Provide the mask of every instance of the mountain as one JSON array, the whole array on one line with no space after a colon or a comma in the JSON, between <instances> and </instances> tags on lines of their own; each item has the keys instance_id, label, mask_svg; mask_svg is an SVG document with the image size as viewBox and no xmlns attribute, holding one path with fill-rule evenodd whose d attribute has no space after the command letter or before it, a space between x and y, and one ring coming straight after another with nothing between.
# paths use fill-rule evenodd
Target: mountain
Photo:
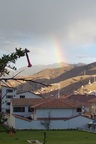
<instances>
[{"instance_id":1,"label":"mountain","mask_svg":"<svg viewBox=\"0 0 96 144\"><path fill-rule=\"evenodd\" d=\"M78 63L80 64L67 64L60 66L62 67L58 66L54 68L54 65L49 65L45 67L45 69L43 69L44 67L43 66L41 71L37 65L37 72L33 74L33 71L34 67L30 68L27 68L27 72L28 70L30 71L30 75L22 75L22 73L20 73L24 78L29 79L29 81L25 82L21 82L20 80L18 87L17 86L18 92L24 91L28 91L29 90L37 94L39 94L45 97L52 96L58 96L56 95L64 96L75 93L82 94L88 94L96 92L96 62L88 64L86 64ZM17 78L18 76L21 77L18 73ZM22 70L20 68L20 70L19 72Z\"/></svg>"},{"instance_id":2,"label":"mountain","mask_svg":"<svg viewBox=\"0 0 96 144\"><path fill-rule=\"evenodd\" d=\"M31 68L27 67L23 67L17 70L14 74L15 75L19 74L17 75L20 76L27 76L32 75L41 71L45 69L52 68L50 69L56 68L60 68L70 66L78 66L87 65L83 63L74 64L70 64L62 62L60 63L58 63L46 65L33 65Z\"/></svg>"},{"instance_id":3,"label":"mountain","mask_svg":"<svg viewBox=\"0 0 96 144\"><path fill-rule=\"evenodd\" d=\"M92 92L96 91L96 71L96 62L88 64L84 64L78 65L79 64L74 65L70 64L64 67L54 68L47 68L32 75L28 76L29 79L34 81L42 83L48 85L52 85L47 87L45 86L37 83L31 82L27 82L25 83L21 86L23 91L30 90L38 94L40 94L45 97L46 96L55 96L59 94L61 96L67 95L75 93L83 94L87 93L88 94ZM19 91L21 91L20 87L19 86Z\"/></svg>"},{"instance_id":4,"label":"mountain","mask_svg":"<svg viewBox=\"0 0 96 144\"><path fill-rule=\"evenodd\" d=\"M87 72L90 72L91 68L89 64L89 66L85 64L79 64L79 67L78 64L69 64L63 67L55 68L47 68L36 73L32 75L26 76L30 80L42 83L46 85L50 85L51 83L51 87L43 87L45 86L37 83L32 82L28 82L24 83L21 87L20 89L20 85L18 89L20 92L22 88L23 91L30 90L31 90L36 93L42 94L47 96L48 95L52 95L57 93L59 85L60 87L60 94L63 95L70 93L71 93L75 90L79 89L82 85L87 83L87 77L85 75L85 70L87 70ZM90 67L89 69L87 68Z\"/></svg>"}]
</instances>

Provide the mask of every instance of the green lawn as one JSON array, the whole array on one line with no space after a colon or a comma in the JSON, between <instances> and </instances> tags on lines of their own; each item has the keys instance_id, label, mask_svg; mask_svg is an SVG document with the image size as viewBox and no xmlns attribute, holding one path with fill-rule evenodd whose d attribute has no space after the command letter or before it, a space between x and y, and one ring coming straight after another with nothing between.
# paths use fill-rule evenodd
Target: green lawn
<instances>
[{"instance_id":1,"label":"green lawn","mask_svg":"<svg viewBox=\"0 0 96 144\"><path fill-rule=\"evenodd\" d=\"M47 131L47 140L46 144L96 144L96 134L94 133L85 132L81 131L73 130L66 130L62 131ZM27 140L30 139L37 139L41 142L42 142L44 135L44 131L30 131L32 130L28 131L27 130L25 131L17 131L15 135L14 133L11 138L10 135L8 133L0 132L0 144L28 144Z\"/></svg>"}]
</instances>

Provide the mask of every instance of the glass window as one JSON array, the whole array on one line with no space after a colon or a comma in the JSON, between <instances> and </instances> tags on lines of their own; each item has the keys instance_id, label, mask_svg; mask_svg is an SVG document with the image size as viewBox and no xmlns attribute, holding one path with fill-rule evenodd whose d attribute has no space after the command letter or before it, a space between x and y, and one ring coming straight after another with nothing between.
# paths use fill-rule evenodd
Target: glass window
<instances>
[{"instance_id":1,"label":"glass window","mask_svg":"<svg viewBox=\"0 0 96 144\"><path fill-rule=\"evenodd\" d=\"M8 93L9 92L13 92L13 89L7 89L6 92Z\"/></svg>"},{"instance_id":2,"label":"glass window","mask_svg":"<svg viewBox=\"0 0 96 144\"><path fill-rule=\"evenodd\" d=\"M25 96L24 95L20 95L20 98L25 98Z\"/></svg>"},{"instance_id":3,"label":"glass window","mask_svg":"<svg viewBox=\"0 0 96 144\"><path fill-rule=\"evenodd\" d=\"M25 112L25 107L13 107L13 112Z\"/></svg>"},{"instance_id":4,"label":"glass window","mask_svg":"<svg viewBox=\"0 0 96 144\"><path fill-rule=\"evenodd\" d=\"M28 108L28 112L32 112L31 108L29 106Z\"/></svg>"},{"instance_id":5,"label":"glass window","mask_svg":"<svg viewBox=\"0 0 96 144\"><path fill-rule=\"evenodd\" d=\"M5 103L8 105L10 105L10 102Z\"/></svg>"},{"instance_id":6,"label":"glass window","mask_svg":"<svg viewBox=\"0 0 96 144\"><path fill-rule=\"evenodd\" d=\"M10 109L6 109L6 112L9 113L10 113Z\"/></svg>"},{"instance_id":7,"label":"glass window","mask_svg":"<svg viewBox=\"0 0 96 144\"><path fill-rule=\"evenodd\" d=\"M13 98L13 95L6 95L6 98Z\"/></svg>"},{"instance_id":8,"label":"glass window","mask_svg":"<svg viewBox=\"0 0 96 144\"><path fill-rule=\"evenodd\" d=\"M77 108L77 112L81 112L83 110L81 108Z\"/></svg>"}]
</instances>

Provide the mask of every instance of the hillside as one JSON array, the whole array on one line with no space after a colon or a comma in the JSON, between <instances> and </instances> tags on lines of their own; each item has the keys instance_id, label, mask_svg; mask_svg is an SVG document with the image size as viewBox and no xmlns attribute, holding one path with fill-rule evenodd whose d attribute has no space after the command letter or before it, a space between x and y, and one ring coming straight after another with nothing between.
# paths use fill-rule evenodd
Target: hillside
<instances>
[{"instance_id":1,"label":"hillside","mask_svg":"<svg viewBox=\"0 0 96 144\"><path fill-rule=\"evenodd\" d=\"M19 76L25 76L32 75L41 71L49 68L49 69L52 68L50 69L63 67L70 66L70 64L62 62L60 63L58 63L46 65L32 65L32 67L30 68L26 66L27 67L23 67L19 69L15 72L15 74L19 73ZM77 65L84 65L86 64L80 63Z\"/></svg>"},{"instance_id":2,"label":"hillside","mask_svg":"<svg viewBox=\"0 0 96 144\"><path fill-rule=\"evenodd\" d=\"M14 75L19 74L19 76L29 76L30 75L31 76L37 73L46 69L51 69L60 68L74 66L72 67L87 65L83 63L71 64L63 62L60 63L58 63L46 65L32 65L32 67L30 68L26 66L27 67L23 67L17 70L16 71L14 74Z\"/></svg>"},{"instance_id":3,"label":"hillside","mask_svg":"<svg viewBox=\"0 0 96 144\"><path fill-rule=\"evenodd\" d=\"M81 66L73 65L69 65L64 67L56 68L48 68L41 71L31 76L32 75L28 76L27 75L27 79L32 80L39 82L42 82L44 84L49 84L52 86L44 87L43 85L31 82L28 82L22 84L24 85L19 85L18 90L19 91L23 91L30 90L45 97L46 96L56 96L60 95L61 96L68 95L73 93L77 93L81 94L95 92L96 88L96 83L95 79L96 75L96 62L90 64Z\"/></svg>"}]
</instances>

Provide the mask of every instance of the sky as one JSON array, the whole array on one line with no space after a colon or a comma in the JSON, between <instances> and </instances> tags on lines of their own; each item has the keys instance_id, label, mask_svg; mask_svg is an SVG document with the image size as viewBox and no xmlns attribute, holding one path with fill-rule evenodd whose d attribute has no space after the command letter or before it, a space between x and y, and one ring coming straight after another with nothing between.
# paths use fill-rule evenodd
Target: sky
<instances>
[{"instance_id":1,"label":"sky","mask_svg":"<svg viewBox=\"0 0 96 144\"><path fill-rule=\"evenodd\" d=\"M0 0L0 58L5 54L9 54L15 52L15 48L20 48L24 49L26 48L30 50L30 53L28 53L32 65L40 65L44 64L45 65L63 62L70 63L91 63L96 61L96 0ZM27 61L26 56L19 59L16 63L16 68L20 68L27 65Z\"/></svg>"}]
</instances>

